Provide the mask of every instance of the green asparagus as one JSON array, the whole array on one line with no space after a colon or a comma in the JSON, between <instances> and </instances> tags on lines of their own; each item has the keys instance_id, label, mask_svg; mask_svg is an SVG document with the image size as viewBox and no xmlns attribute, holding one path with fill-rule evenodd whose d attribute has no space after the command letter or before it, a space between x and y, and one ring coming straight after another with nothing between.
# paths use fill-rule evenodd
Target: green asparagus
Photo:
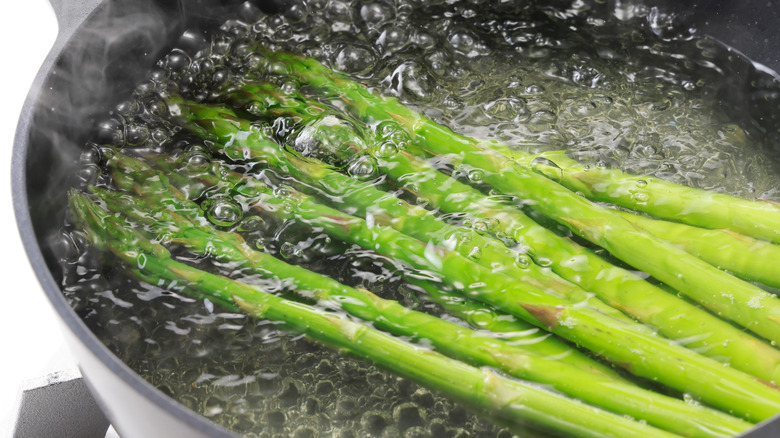
<instances>
[{"instance_id":1,"label":"green asparagus","mask_svg":"<svg viewBox=\"0 0 780 438\"><path fill-rule=\"evenodd\" d=\"M579 164L567 156L563 150L533 155L507 149L500 150L516 160L519 164L531 167L569 188L595 201L609 202L623 207L645 212L656 217L672 220L710 229L729 229L741 234L780 244L780 204L764 201L753 201L675 184L655 177L629 175L619 170Z\"/></svg>"},{"instance_id":2,"label":"green asparagus","mask_svg":"<svg viewBox=\"0 0 780 438\"><path fill-rule=\"evenodd\" d=\"M495 272L509 275L517 280L578 302L585 301L602 312L614 318L630 321L624 314L590 297L586 291L560 278L549 270L530 263L519 266L515 263L516 256L503 244L467 230L449 225L439 220L424 208L411 206L392 195L376 189L370 184L366 184L343 175L311 159L302 159L289 155L284 155L275 143L256 146L251 152L245 150L239 153L244 158L262 159L270 166L326 193L340 204L346 204L351 211L365 217L371 223L388 226L423 241L443 246L458 253ZM214 112L215 108L197 104L172 97L166 99L174 112L195 121L187 126L191 128L206 128L205 136L221 130L217 126L221 121L227 135L238 126L245 130L252 129L248 121L239 119L233 114L228 114L225 109ZM229 157L238 158L238 154L230 149L239 144L234 140L222 148L217 143L212 146L220 149ZM233 119L225 125L226 117Z\"/></svg>"},{"instance_id":3,"label":"green asparagus","mask_svg":"<svg viewBox=\"0 0 780 438\"><path fill-rule=\"evenodd\" d=\"M532 340L526 335L518 335L530 331L536 333L539 329L521 321L511 315L499 314L485 305L458 294L444 291L441 284L434 284L430 281L417 278L409 278L408 281L426 292L431 300L441 305L455 316L470 323L477 328L503 333L502 338L507 342L525 345L535 353L542 356L554 356L563 362L599 374L607 375L613 378L620 378L619 374L609 367L603 365L564 343L556 337L545 336L540 341ZM227 184L236 193L253 198L259 194L253 189L256 184L248 185L241 175L233 173L226 169L221 168L211 174L201 172L183 177L178 175L178 171L165 156L154 159L156 167L165 170L184 192L199 194L208 187L217 187L221 182ZM285 201L267 198L266 202L273 204L273 210L284 209ZM193 184L203 185L201 189L193 189ZM121 181L121 174L117 174L116 179ZM510 337L507 333L516 335ZM221 175L219 179L215 174Z\"/></svg>"},{"instance_id":4,"label":"green asparagus","mask_svg":"<svg viewBox=\"0 0 780 438\"><path fill-rule=\"evenodd\" d=\"M392 154L379 153L380 147L363 146L363 152L368 152L375 158L378 167L405 189L422 198L433 207L449 213L468 213L477 220L492 220L493 227L485 225L484 229L498 228L530 248L530 253L539 261L547 262L556 273L596 294L609 305L622 310L641 321L657 328L668 338L685 340L685 345L765 380L780 381L780 351L691 304L653 285L627 270L614 266L588 250L540 226L517 209L485 198L481 192L441 173L425 161L405 151L396 151ZM418 217L430 219L417 211L412 212L397 203L394 197L380 194L369 185L343 178L326 169L309 172L300 172L295 176L308 184L327 191L328 197L355 209L355 213L365 217L370 211L373 216L379 210L390 218L383 221L398 230L421 239L435 235L435 231L422 226ZM232 92L231 102L258 115L292 115L301 121L310 118L309 112L321 117L334 110L313 101L301 101L302 97L285 95L279 88L266 83L249 83ZM346 155L354 153L359 141L351 141L351 147L342 149L327 147L328 154L337 155L342 162ZM769 268L775 258L770 257L756 266ZM470 242L477 248L488 247L477 238ZM358 134L339 134L338 138L359 138ZM766 269L762 278L771 278L774 270ZM330 129L342 131L350 128L339 125ZM502 255L498 257L481 259L492 263ZM706 240L698 240L697 245L705 245Z\"/></svg>"},{"instance_id":5,"label":"green asparagus","mask_svg":"<svg viewBox=\"0 0 780 438\"><path fill-rule=\"evenodd\" d=\"M124 263L129 271L143 280L158 284L179 283L178 290L221 303L231 310L238 308L252 317L280 322L289 330L302 333L315 340L368 360L462 402L467 405L518 425L526 423L548 430L576 437L633 436L671 437L676 436L645 425L501 376L487 369L478 369L405 342L333 313L271 295L249 285L199 270L174 260L165 248L138 235L129 224L108 213L77 192L70 192L70 210L87 233L94 246L104 248Z\"/></svg>"},{"instance_id":6,"label":"green asparagus","mask_svg":"<svg viewBox=\"0 0 780 438\"><path fill-rule=\"evenodd\" d=\"M481 178L501 193L521 198L531 207L564 225L584 239L604 248L616 257L662 281L723 317L731 320L774 342L780 341L780 299L754 286L735 278L634 226L614 212L594 204L557 183L495 151L504 147L492 145L487 147L475 140L455 133L402 105L395 99L375 96L359 84L331 71L314 60L284 53L265 52L268 58L285 64L290 72L308 85L335 99L341 99L358 117L374 122L393 120L405 127L418 145L433 155L447 155L454 161L482 174ZM770 219L770 226L778 223Z\"/></svg>"},{"instance_id":7,"label":"green asparagus","mask_svg":"<svg viewBox=\"0 0 780 438\"><path fill-rule=\"evenodd\" d=\"M130 187L147 199L128 201L105 191L94 190L112 211L123 213L150 231L153 236L167 233L171 242L184 246L199 255L210 255L222 261L246 266L262 276L284 279L307 297L312 297L321 304L338 303L337 308L374 323L374 327L417 340L426 339L437 351L473 364L498 368L516 377L550 385L564 393L615 412L646 420L649 424L686 436L729 436L752 426L724 414L640 389L632 384L604 376L595 375L572 366L540 358L521 347L507 344L429 315L408 310L396 302L382 299L369 292L344 286L335 281L297 266L289 265L266 254L252 250L239 236L199 225L200 217L187 216L199 211L198 207L164 186L165 174L176 175L169 172L157 173L125 156L117 155L112 162L132 172L115 173L114 182L124 178L133 180L117 182L119 186ZM159 205L165 205L174 212L160 210ZM155 211L154 218L149 217L148 211Z\"/></svg>"},{"instance_id":8,"label":"green asparagus","mask_svg":"<svg viewBox=\"0 0 780 438\"><path fill-rule=\"evenodd\" d=\"M732 273L746 280L759 282L775 288L780 288L780 278L777 265L780 260L780 246L775 244L736 233L730 230L717 230L705 229L684 224L653 219L642 215L618 211L628 221L650 232L660 238L673 243L714 266Z\"/></svg>"},{"instance_id":9,"label":"green asparagus","mask_svg":"<svg viewBox=\"0 0 780 438\"><path fill-rule=\"evenodd\" d=\"M407 262L416 269L442 274L441 280L470 296L553 332L598 354L640 376L656 380L681 391L693 393L713 405L753 420L767 418L780 411L780 392L740 373L660 338L651 336L636 325L617 320L557 297L489 270L445 248L425 244L377 224L370 226L358 219L308 201L304 195L298 193L292 203L298 207L293 213L280 212L330 231L337 238L370 248L383 255ZM250 131L248 123L239 119L227 109L211 108L211 117L204 118L186 114L187 107L173 105L171 110L188 126L200 123L200 133L215 141L215 150L232 150L226 154L245 159L259 155L265 163L280 162L284 157L277 154L264 154L262 150L279 151L278 146L265 138L261 131ZM739 384L719 386L711 383L725 379ZM682 362L686 371L680 375L678 367ZM227 145L218 146L220 141Z\"/></svg>"},{"instance_id":10,"label":"green asparagus","mask_svg":"<svg viewBox=\"0 0 780 438\"><path fill-rule=\"evenodd\" d=\"M327 199L337 199L339 205L331 204L335 208L349 208L350 212L379 224L386 224L396 230L418 239L445 245L472 259L481 265L542 289L556 292L575 300L587 299L587 292L554 274L551 270L526 261L530 260L526 255L511 250L503 243L467 229L452 226L436 218L433 213L419 206L413 206L369 184L349 178L324 166L317 169L313 162L296 165L292 172L300 182L303 190L310 186L328 193ZM337 161L344 163L357 152L364 152L368 149L355 127L340 123L328 108L314 102L285 96L279 88L267 83L253 83L242 86L236 94L240 105L258 114L267 114L291 116L318 126L302 128L307 132L298 136L310 141L317 141L326 146L324 155L336 156ZM405 172L404 162L393 161L386 165L380 156L377 161L381 169L392 176L399 176L398 171ZM601 305L600 310L617 318L623 318L622 314L607 306ZM322 123L318 117L331 118L330 122ZM190 106L191 110L197 112L197 108ZM173 104L183 107L181 102Z\"/></svg>"},{"instance_id":11,"label":"green asparagus","mask_svg":"<svg viewBox=\"0 0 780 438\"><path fill-rule=\"evenodd\" d=\"M586 168L567 158L563 152L554 152L554 161L558 168L550 170L550 175L575 192L580 192L597 201L609 202L664 218L685 221L693 225L716 229L729 228L744 234L780 243L780 208L776 203L748 200L686 187L654 178L631 176L617 170ZM292 74L298 77L306 84L335 99L342 101L356 113L376 121L395 119L416 134L437 141L458 141L451 132L443 131L429 120L389 98L379 98L367 91L364 87L345 76L329 69L315 60L288 53L272 52L259 46L254 49L267 57L270 62L281 64ZM482 144L510 158L522 165L530 165L537 157L495 142Z\"/></svg>"}]
</instances>

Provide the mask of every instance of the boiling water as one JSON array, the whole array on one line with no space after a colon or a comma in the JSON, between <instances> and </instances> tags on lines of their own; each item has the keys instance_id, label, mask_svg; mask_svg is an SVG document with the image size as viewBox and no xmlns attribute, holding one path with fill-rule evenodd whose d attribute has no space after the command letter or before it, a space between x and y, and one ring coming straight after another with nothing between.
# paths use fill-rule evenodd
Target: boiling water
<instances>
[{"instance_id":1,"label":"boiling water","mask_svg":"<svg viewBox=\"0 0 780 438\"><path fill-rule=\"evenodd\" d=\"M156 119L167 110L154 93L175 91L197 100L218 99L220 86L252 70L258 59L245 49L254 43L311 56L358 79L378 93L392 96L465 135L497 140L528 152L567 149L577 160L597 166L612 166L701 188L753 198L780 200L777 165L765 156L764 142L777 136L758 134L733 116L721 99L729 82L716 65L693 61L711 49L707 41L693 37L669 18L643 7L615 9L599 3L573 2L564 7L502 4L489 9L484 2L358 2L317 0L291 3L289 10L271 16L247 9L203 40L184 40L96 130L94 142L84 156L80 176L85 183L107 183L99 165L114 147L141 153L180 153L188 160L208 160L197 141ZM60 253L64 269L63 290L78 313L105 344L137 372L173 398L219 424L246 436L343 437L512 436L507 430L480 419L430 391L360 361L348 358L300 337L279 332L272 324L232 313L212 311L200 302L126 277L118 267L103 266L79 232L65 226ZM310 232L304 224L252 223L243 206L210 199L205 206L213 223L223 228L242 231L253 246L282 258L424 311L442 312L406 287L399 271L380 257ZM181 253L180 259L210 271L223 272L225 267ZM271 292L281 292L279 284L259 283ZM280 141L291 141L281 129L275 130ZM298 88L298 84L282 81L282 86Z\"/></svg>"}]
</instances>

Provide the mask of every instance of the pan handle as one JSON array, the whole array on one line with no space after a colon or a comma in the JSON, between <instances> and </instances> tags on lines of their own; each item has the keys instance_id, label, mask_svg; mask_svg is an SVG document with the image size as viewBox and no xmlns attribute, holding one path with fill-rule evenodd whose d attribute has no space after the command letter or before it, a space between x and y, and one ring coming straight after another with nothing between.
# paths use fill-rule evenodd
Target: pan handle
<instances>
[{"instance_id":1,"label":"pan handle","mask_svg":"<svg viewBox=\"0 0 780 438\"><path fill-rule=\"evenodd\" d=\"M59 33L61 37L69 35L92 13L103 0L48 0L52 6L59 25Z\"/></svg>"}]
</instances>

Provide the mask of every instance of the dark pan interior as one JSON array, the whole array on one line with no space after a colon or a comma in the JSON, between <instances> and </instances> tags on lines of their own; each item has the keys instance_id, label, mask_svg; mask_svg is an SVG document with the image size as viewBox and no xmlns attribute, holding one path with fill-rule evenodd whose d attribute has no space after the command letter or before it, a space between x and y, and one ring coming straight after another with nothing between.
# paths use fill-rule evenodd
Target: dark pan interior
<instances>
[{"instance_id":1,"label":"dark pan interior","mask_svg":"<svg viewBox=\"0 0 780 438\"><path fill-rule=\"evenodd\" d=\"M204 29L215 26L237 15L250 20L283 7L284 1L200 0L177 1L155 0L108 0L101 3L66 43L55 50L36 83L39 88L30 93L38 99L27 103L16 141L15 153L23 155L17 159L14 181L17 214L25 243L39 249L45 263L34 264L45 288L61 315L71 313L53 280L59 277L57 263L52 250L53 238L62 223L67 190L74 182L75 166L96 121L134 88L162 53L175 45L196 47ZM698 34L711 35L737 49L717 48L715 59L708 60L727 67L734 82L733 90L750 89L747 93L735 91L724 98L732 102L736 114L746 115L746 122L758 124L776 147L780 145L780 86L777 76L749 61L741 52L770 68L780 69L780 8L777 3L765 0L677 2L659 0L643 3L658 4L659 10L684 16L685 26L671 31L688 32L694 27ZM76 337L94 352L105 350L96 338L81 334ZM777 436L780 420L775 420L774 430L755 431L748 436ZM71 315L63 318L78 333L86 332ZM780 150L767 150L769 156L780 157ZM206 426L196 426L211 434L218 433ZM136 377L132 385L141 385L141 379ZM185 29L190 32L181 39Z\"/></svg>"}]
</instances>

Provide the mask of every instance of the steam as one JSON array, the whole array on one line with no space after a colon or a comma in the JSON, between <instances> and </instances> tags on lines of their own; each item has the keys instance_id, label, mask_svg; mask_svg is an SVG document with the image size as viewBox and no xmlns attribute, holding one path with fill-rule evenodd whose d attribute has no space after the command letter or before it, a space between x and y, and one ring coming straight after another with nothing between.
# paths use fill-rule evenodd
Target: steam
<instances>
[{"instance_id":1,"label":"steam","mask_svg":"<svg viewBox=\"0 0 780 438\"><path fill-rule=\"evenodd\" d=\"M237 13L257 13L258 9L251 2L223 1L212 7L199 2L168 2L160 0L135 0L131 1L105 1L74 31L71 39L65 43L60 55L38 95L39 100L33 117L27 166L28 181L27 186L33 224L38 240L52 244L61 240L59 230L64 219L67 188L78 184L79 179L89 179L98 168L89 164L99 159L99 152L86 146L96 131L100 133L113 128L125 138L131 137L126 128L107 118L123 97L130 95L165 52L169 51L178 40L184 47L196 45L203 29L214 26ZM55 253L45 250L48 263L53 268L57 266Z\"/></svg>"}]
</instances>

